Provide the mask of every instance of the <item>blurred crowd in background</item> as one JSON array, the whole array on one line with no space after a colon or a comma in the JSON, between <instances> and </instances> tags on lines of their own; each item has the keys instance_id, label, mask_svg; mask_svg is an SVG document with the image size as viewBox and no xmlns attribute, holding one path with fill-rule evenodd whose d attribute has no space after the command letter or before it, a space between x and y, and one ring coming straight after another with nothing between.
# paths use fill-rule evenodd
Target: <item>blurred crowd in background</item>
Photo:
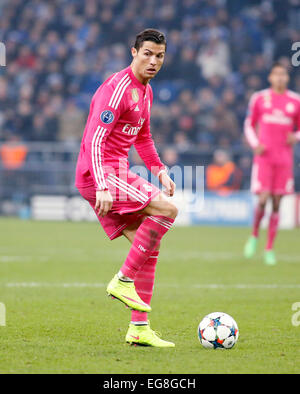
<instances>
[{"instance_id":1,"label":"blurred crowd in background","mask_svg":"<svg viewBox=\"0 0 300 394\"><path fill-rule=\"evenodd\" d=\"M166 34L168 43L165 63L162 70L151 83L154 91L154 103L152 111L152 133L159 149L164 155L164 147L168 147L165 159L175 163L191 151L206 152L221 148L235 156L236 152L246 151L245 155L239 155L237 164L241 169L250 172L251 154L247 151L243 133L243 124L250 95L255 91L266 87L269 68L273 61L279 60L285 63L290 70L292 90L300 92L300 76L297 68L291 66L291 47L293 42L300 41L300 0L200 0L51 0L5 0L0 3L0 41L6 44L6 67L0 67L0 141L4 143L8 141L51 141L80 142L92 95L98 87L107 77L125 67L131 62L130 49L133 45L137 33L147 27L157 28Z\"/></svg>"}]
</instances>

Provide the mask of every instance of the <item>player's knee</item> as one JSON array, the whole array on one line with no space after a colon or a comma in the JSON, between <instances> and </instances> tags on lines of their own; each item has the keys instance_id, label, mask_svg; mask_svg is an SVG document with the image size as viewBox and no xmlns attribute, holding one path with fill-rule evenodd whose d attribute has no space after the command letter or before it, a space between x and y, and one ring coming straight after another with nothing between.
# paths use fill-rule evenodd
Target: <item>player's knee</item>
<instances>
[{"instance_id":1,"label":"player's knee","mask_svg":"<svg viewBox=\"0 0 300 394\"><path fill-rule=\"evenodd\" d=\"M272 210L274 213L278 213L279 211L280 206L281 198L280 196L273 196L272 199Z\"/></svg>"},{"instance_id":2,"label":"player's knee","mask_svg":"<svg viewBox=\"0 0 300 394\"><path fill-rule=\"evenodd\" d=\"M261 209L265 209L265 207L269 197L268 195L262 195L261 197L260 195L259 201L259 205Z\"/></svg>"},{"instance_id":3,"label":"player's knee","mask_svg":"<svg viewBox=\"0 0 300 394\"><path fill-rule=\"evenodd\" d=\"M144 210L143 212L147 215L154 215L154 216L158 215L168 217L174 219L177 217L178 213L178 209L174 203L166 200L166 197L160 196L155 200L151 202Z\"/></svg>"},{"instance_id":4,"label":"player's knee","mask_svg":"<svg viewBox=\"0 0 300 394\"><path fill-rule=\"evenodd\" d=\"M273 213L278 213L279 212L280 204L278 203L273 203L272 209Z\"/></svg>"},{"instance_id":5,"label":"player's knee","mask_svg":"<svg viewBox=\"0 0 300 394\"><path fill-rule=\"evenodd\" d=\"M266 202L264 201L260 201L259 203L259 207L261 210L265 210L266 204Z\"/></svg>"},{"instance_id":6,"label":"player's knee","mask_svg":"<svg viewBox=\"0 0 300 394\"><path fill-rule=\"evenodd\" d=\"M177 217L178 213L178 209L175 204L171 203L168 203L168 212L167 216L170 218L175 219Z\"/></svg>"}]
</instances>

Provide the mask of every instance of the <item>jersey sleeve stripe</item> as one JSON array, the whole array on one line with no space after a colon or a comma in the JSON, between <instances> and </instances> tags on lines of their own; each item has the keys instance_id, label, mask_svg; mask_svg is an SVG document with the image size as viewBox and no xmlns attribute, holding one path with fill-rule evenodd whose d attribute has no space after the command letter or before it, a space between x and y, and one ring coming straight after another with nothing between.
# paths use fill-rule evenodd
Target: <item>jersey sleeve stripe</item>
<instances>
[{"instance_id":1,"label":"jersey sleeve stripe","mask_svg":"<svg viewBox=\"0 0 300 394\"><path fill-rule=\"evenodd\" d=\"M106 188L106 185L102 168L101 167L101 145L102 139L106 131L107 130L102 127L98 126L94 135L92 142L92 162L95 179L99 188L101 189ZM99 139L101 139L99 145L98 149L97 151L97 147Z\"/></svg>"},{"instance_id":2,"label":"jersey sleeve stripe","mask_svg":"<svg viewBox=\"0 0 300 394\"><path fill-rule=\"evenodd\" d=\"M92 148L91 146L92 151L91 153L92 159L92 163L94 174L95 179L97 183L98 187L102 188L102 187L98 179L96 167L95 162L95 152L94 145L99 132L100 126L98 126L94 135L92 142Z\"/></svg>"},{"instance_id":3,"label":"jersey sleeve stripe","mask_svg":"<svg viewBox=\"0 0 300 394\"><path fill-rule=\"evenodd\" d=\"M296 100L300 101L300 95L297 93L290 90L287 90L287 95L292 98Z\"/></svg>"},{"instance_id":4,"label":"jersey sleeve stripe","mask_svg":"<svg viewBox=\"0 0 300 394\"><path fill-rule=\"evenodd\" d=\"M111 106L112 108L116 109L116 103L118 99L120 96L121 93L122 95L122 90L125 85L131 81L129 77L125 79L120 86L114 99Z\"/></svg>"},{"instance_id":5,"label":"jersey sleeve stripe","mask_svg":"<svg viewBox=\"0 0 300 394\"><path fill-rule=\"evenodd\" d=\"M254 92L250 99L249 104L249 109L252 110L254 106L256 101L260 96L260 92L256 92L255 94Z\"/></svg>"},{"instance_id":6,"label":"jersey sleeve stripe","mask_svg":"<svg viewBox=\"0 0 300 394\"><path fill-rule=\"evenodd\" d=\"M101 184L102 182L104 188L108 188L107 187L105 180L104 173L102 166L101 157L101 146L103 138L107 130L107 129L102 128L102 130L100 133L100 140L98 146L98 153L97 157L98 159L98 167L100 171L100 176Z\"/></svg>"},{"instance_id":7,"label":"jersey sleeve stripe","mask_svg":"<svg viewBox=\"0 0 300 394\"><path fill-rule=\"evenodd\" d=\"M254 148L258 146L259 142L255 131L252 127L249 118L246 118L244 126L244 130L246 138L251 147Z\"/></svg>"},{"instance_id":8,"label":"jersey sleeve stripe","mask_svg":"<svg viewBox=\"0 0 300 394\"><path fill-rule=\"evenodd\" d=\"M116 101L115 109L117 109L123 96L126 89L130 84L131 82L130 78L129 80L123 88L120 94L117 103Z\"/></svg>"},{"instance_id":9,"label":"jersey sleeve stripe","mask_svg":"<svg viewBox=\"0 0 300 394\"><path fill-rule=\"evenodd\" d=\"M101 162L101 149L98 150L99 145L99 141L103 133L103 127L101 127L98 131L98 133L94 143L94 150L95 170L95 177L98 185L100 189L102 189L106 187L105 182L102 181L103 177L102 179L100 170Z\"/></svg>"},{"instance_id":10,"label":"jersey sleeve stripe","mask_svg":"<svg viewBox=\"0 0 300 394\"><path fill-rule=\"evenodd\" d=\"M120 87L124 81L124 80L129 78L128 74L125 74L123 77L118 83L113 93L109 102L109 106L112 106L112 104L117 93Z\"/></svg>"}]
</instances>

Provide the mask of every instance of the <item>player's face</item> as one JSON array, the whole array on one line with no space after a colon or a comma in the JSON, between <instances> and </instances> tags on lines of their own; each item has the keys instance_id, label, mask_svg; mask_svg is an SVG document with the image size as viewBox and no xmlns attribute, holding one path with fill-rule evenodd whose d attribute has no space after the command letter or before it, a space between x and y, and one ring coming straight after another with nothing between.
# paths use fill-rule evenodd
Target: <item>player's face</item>
<instances>
[{"instance_id":1,"label":"player's face","mask_svg":"<svg viewBox=\"0 0 300 394\"><path fill-rule=\"evenodd\" d=\"M286 89L289 81L289 76L286 70L282 67L274 67L269 76L269 81L272 87L277 90L282 90Z\"/></svg>"},{"instance_id":2,"label":"player's face","mask_svg":"<svg viewBox=\"0 0 300 394\"><path fill-rule=\"evenodd\" d=\"M165 44L157 44L151 41L144 41L142 47L140 47L138 51L134 48L132 48L132 55L134 59L135 67L141 78L146 79L152 79L158 72L162 66L164 61L165 53Z\"/></svg>"}]
</instances>

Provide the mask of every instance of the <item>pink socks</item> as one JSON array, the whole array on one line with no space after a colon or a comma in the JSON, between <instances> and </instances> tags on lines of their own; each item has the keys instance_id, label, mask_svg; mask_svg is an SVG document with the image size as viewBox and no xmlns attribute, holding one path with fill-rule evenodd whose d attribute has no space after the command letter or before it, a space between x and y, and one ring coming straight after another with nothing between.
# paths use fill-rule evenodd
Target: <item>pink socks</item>
<instances>
[{"instance_id":1,"label":"pink socks","mask_svg":"<svg viewBox=\"0 0 300 394\"><path fill-rule=\"evenodd\" d=\"M264 215L264 209L263 209L258 205L255 210L254 217L253 228L252 235L257 238L259 234L259 229L260 223Z\"/></svg>"},{"instance_id":2,"label":"pink socks","mask_svg":"<svg viewBox=\"0 0 300 394\"><path fill-rule=\"evenodd\" d=\"M266 250L269 250L273 248L273 244L277 233L279 221L279 213L277 212L273 212L270 217L269 222L267 238ZM256 208L254 215L254 220L253 225L252 236L256 237L257 238L259 234L259 227L262 219L264 215L264 209L263 209L258 205Z\"/></svg>"},{"instance_id":3,"label":"pink socks","mask_svg":"<svg viewBox=\"0 0 300 394\"><path fill-rule=\"evenodd\" d=\"M268 230L267 241L266 250L270 250L273 248L273 244L277 233L279 221L279 213L277 212L273 212L270 217Z\"/></svg>"},{"instance_id":4,"label":"pink socks","mask_svg":"<svg viewBox=\"0 0 300 394\"><path fill-rule=\"evenodd\" d=\"M163 236L171 227L174 222L174 219L162 216L148 216L143 222L138 229L128 255L123 265L120 270L124 276L128 277L134 280L138 272L144 264L157 248Z\"/></svg>"},{"instance_id":5,"label":"pink socks","mask_svg":"<svg viewBox=\"0 0 300 394\"><path fill-rule=\"evenodd\" d=\"M134 280L135 289L142 300L149 305L152 297L153 291L156 264L158 259L159 252L158 247L163 236L171 227L174 222L174 219L162 216L148 216L143 222L138 229L128 255L123 265L120 270L123 275ZM147 313L134 310L132 312L131 321L136 324L147 324Z\"/></svg>"},{"instance_id":6,"label":"pink socks","mask_svg":"<svg viewBox=\"0 0 300 394\"><path fill-rule=\"evenodd\" d=\"M155 273L156 264L158 259L159 251L157 250L152 252L149 258L144 264L141 269L136 275L134 282L136 290L141 299L147 304L150 305L151 300L153 292ZM133 309L131 316L131 322L147 323L148 318L147 317L147 312L140 312Z\"/></svg>"}]
</instances>

